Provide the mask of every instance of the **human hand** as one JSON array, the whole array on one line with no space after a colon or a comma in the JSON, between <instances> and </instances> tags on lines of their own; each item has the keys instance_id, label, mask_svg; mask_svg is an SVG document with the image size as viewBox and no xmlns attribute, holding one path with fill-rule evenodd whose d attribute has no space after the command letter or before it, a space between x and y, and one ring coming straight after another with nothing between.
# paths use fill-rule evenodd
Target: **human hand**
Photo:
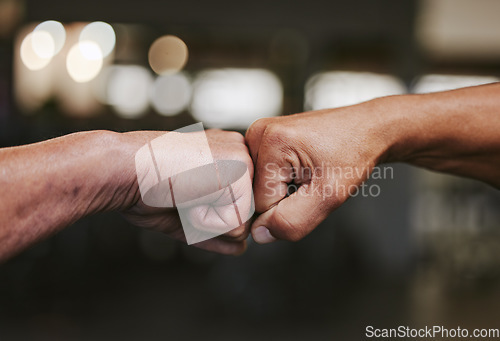
<instances>
[{"instance_id":1,"label":"human hand","mask_svg":"<svg viewBox=\"0 0 500 341\"><path fill-rule=\"evenodd\" d=\"M200 248L225 254L240 254L246 249L246 239L249 233L249 222L246 221L253 207L252 187L253 167L243 136L239 133L216 130L209 130L205 132L180 134L182 141L177 142L175 146L168 146L168 168L165 177L172 176L176 188L175 197L190 196L206 192L211 194L198 199L191 200L187 208L183 208L188 216L191 224L201 231L226 231L231 227L241 225L215 238L194 244ZM153 207L149 205L143 193L142 197L135 192L133 199L123 213L135 225L163 232L172 237L179 240L186 240L177 208L171 207ZM200 152L199 143L195 137L199 134L206 134L213 159L219 162L218 176L222 177L221 160L228 160L239 161L248 171L248 175L240 177L231 187L232 193L227 190L212 192L209 187L213 186L204 173L199 173L195 176L191 176L185 181L179 178L176 184L175 175L181 170L194 169L201 164L208 164L207 160L201 159L207 157ZM127 138L137 141L134 145L134 151L142 143L150 141L166 133L150 132L134 132L128 134ZM137 179L134 178L133 191L139 192ZM236 220L235 210L236 206L241 220ZM163 193L168 191L160 188Z\"/></svg>"},{"instance_id":2,"label":"human hand","mask_svg":"<svg viewBox=\"0 0 500 341\"><path fill-rule=\"evenodd\" d=\"M259 243L267 243L279 239L298 241L308 234L335 209L347 200L367 178L375 165L379 163L387 150L388 140L380 128L385 120L380 118L375 103L366 102L360 105L330 110L325 110L280 117L261 119L253 123L246 133L246 139L255 167L254 188L256 211L261 214L253 223L251 229L254 240Z\"/></svg>"}]
</instances>

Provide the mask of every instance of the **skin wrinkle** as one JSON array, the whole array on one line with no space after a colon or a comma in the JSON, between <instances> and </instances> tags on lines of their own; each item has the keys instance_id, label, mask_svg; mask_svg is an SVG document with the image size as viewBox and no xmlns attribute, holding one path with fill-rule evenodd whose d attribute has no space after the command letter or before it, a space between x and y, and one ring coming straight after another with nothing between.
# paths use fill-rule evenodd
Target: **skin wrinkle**
<instances>
[{"instance_id":1,"label":"skin wrinkle","mask_svg":"<svg viewBox=\"0 0 500 341\"><path fill-rule=\"evenodd\" d=\"M225 220L224 219L222 215L220 214L218 209L212 206L210 206L209 209L210 211L210 208L214 210L218 216L221 221L227 226L229 226L228 222ZM227 209L227 205L225 208Z\"/></svg>"},{"instance_id":2,"label":"skin wrinkle","mask_svg":"<svg viewBox=\"0 0 500 341\"><path fill-rule=\"evenodd\" d=\"M221 198L227 195L226 190L230 187L226 187L217 198L211 204L206 207L204 219L206 221L209 214L212 209L224 223L227 227L230 224L225 220L223 216L219 211L221 210L227 210L229 206L234 206L237 211L237 204L245 195L245 193L237 192L238 196L233 193L234 197L234 203L232 199L230 204L227 204L226 201L221 202ZM221 181L219 175L219 170L217 166L217 172L218 177L219 189L221 189ZM215 164L217 165L217 160ZM222 202L218 205L216 204Z\"/></svg>"},{"instance_id":3,"label":"skin wrinkle","mask_svg":"<svg viewBox=\"0 0 500 341\"><path fill-rule=\"evenodd\" d=\"M281 228L281 233L287 236L288 240L293 241L297 241L301 239L304 235L304 230L300 226L296 226L290 222L287 216L282 214L282 213L279 209L279 202L275 209L275 219L280 222Z\"/></svg>"}]
</instances>

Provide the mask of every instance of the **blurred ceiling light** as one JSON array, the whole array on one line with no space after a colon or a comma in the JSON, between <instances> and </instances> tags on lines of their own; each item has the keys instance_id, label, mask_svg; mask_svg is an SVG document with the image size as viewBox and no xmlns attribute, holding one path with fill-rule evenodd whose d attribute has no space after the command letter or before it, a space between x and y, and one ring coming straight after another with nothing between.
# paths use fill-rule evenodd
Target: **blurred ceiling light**
<instances>
[{"instance_id":1,"label":"blurred ceiling light","mask_svg":"<svg viewBox=\"0 0 500 341\"><path fill-rule=\"evenodd\" d=\"M478 76L450 75L430 74L422 76L418 79L412 89L412 93L427 93L451 90L464 87L482 85L500 81L499 78L491 76Z\"/></svg>"},{"instance_id":2,"label":"blurred ceiling light","mask_svg":"<svg viewBox=\"0 0 500 341\"><path fill-rule=\"evenodd\" d=\"M74 45L69 51L66 61L67 70L72 79L76 82L80 83L87 82L95 78L101 70L103 63L103 58L101 50L95 42L91 41L83 41Z\"/></svg>"},{"instance_id":3,"label":"blurred ceiling light","mask_svg":"<svg viewBox=\"0 0 500 341\"><path fill-rule=\"evenodd\" d=\"M154 41L149 50L148 57L150 65L154 72L160 75L172 74L181 70L186 64L188 57L188 49L186 44L178 37L171 35L163 36Z\"/></svg>"},{"instance_id":4,"label":"blurred ceiling light","mask_svg":"<svg viewBox=\"0 0 500 341\"><path fill-rule=\"evenodd\" d=\"M187 107L191 98L192 91L190 82L184 73L178 73L173 75L167 75L158 77L155 81L151 93L151 101L154 108L159 114L166 116L172 116L181 112Z\"/></svg>"},{"instance_id":5,"label":"blurred ceiling light","mask_svg":"<svg viewBox=\"0 0 500 341\"><path fill-rule=\"evenodd\" d=\"M100 49L102 54L102 58L108 56L113 50L115 46L116 40L116 36L112 26L104 22L98 21L89 24L84 27L80 34L79 40L80 42L91 41L98 45Z\"/></svg>"},{"instance_id":6,"label":"blurred ceiling light","mask_svg":"<svg viewBox=\"0 0 500 341\"><path fill-rule=\"evenodd\" d=\"M54 80L53 73L53 68L56 63L52 63L35 71L27 67L31 61L40 59L34 52L30 40L26 35L30 35L34 27L32 24L22 28L16 37L14 43L13 74L13 92L18 108L24 113L30 113L34 112L42 106L50 97L52 93ZM26 51L32 54L27 58ZM24 59L20 56L24 50ZM22 43L26 44L21 48Z\"/></svg>"},{"instance_id":7,"label":"blurred ceiling light","mask_svg":"<svg viewBox=\"0 0 500 341\"><path fill-rule=\"evenodd\" d=\"M55 42L52 36L48 32L44 31L34 31L32 34L31 39L33 51L41 58L45 59L49 59L53 57L55 53L54 54L55 48Z\"/></svg>"},{"instance_id":8,"label":"blurred ceiling light","mask_svg":"<svg viewBox=\"0 0 500 341\"><path fill-rule=\"evenodd\" d=\"M364 72L331 71L333 72L322 72L311 77L306 83L305 100L305 110L316 110L346 106L355 104L370 100L379 97L406 93L406 88L402 81L394 76Z\"/></svg>"},{"instance_id":9,"label":"blurred ceiling light","mask_svg":"<svg viewBox=\"0 0 500 341\"><path fill-rule=\"evenodd\" d=\"M53 56L47 57L42 57L34 51L33 46L33 31L25 37L21 45L20 50L20 56L22 61L26 67L30 70L39 70L43 68L49 64ZM50 38L50 35L47 36Z\"/></svg>"},{"instance_id":10,"label":"blurred ceiling light","mask_svg":"<svg viewBox=\"0 0 500 341\"><path fill-rule=\"evenodd\" d=\"M117 65L110 67L108 76L106 94L108 104L111 105L119 116L125 118L138 118L148 109L149 103L149 91L153 82L153 77L148 69L144 67L136 65Z\"/></svg>"},{"instance_id":11,"label":"blurred ceiling light","mask_svg":"<svg viewBox=\"0 0 500 341\"><path fill-rule=\"evenodd\" d=\"M261 69L232 69L228 68L204 71L200 73L194 81L193 89L193 98L191 106L192 115L208 126L222 128L237 128L246 129L252 122L261 117L274 116L280 114L282 108L283 94L283 89L280 81L275 74L267 70Z\"/></svg>"},{"instance_id":12,"label":"blurred ceiling light","mask_svg":"<svg viewBox=\"0 0 500 341\"><path fill-rule=\"evenodd\" d=\"M41 23L34 29L32 39L33 50L34 50L36 54L42 58L50 58L59 53L64 45L66 38L66 32L64 27L61 23L56 21L50 20Z\"/></svg>"},{"instance_id":13,"label":"blurred ceiling light","mask_svg":"<svg viewBox=\"0 0 500 341\"><path fill-rule=\"evenodd\" d=\"M79 40L81 32L87 24L78 22L65 25L67 35L65 44L61 52L55 56L51 65L54 65L54 93L59 109L68 116L86 118L96 116L104 112L104 106L96 99L94 89L97 84L97 77L101 74L101 70L108 65L112 61L110 57L102 59L102 54L96 43L94 42L80 46ZM75 75L77 80L92 79L84 82L79 82L75 81ZM101 57L95 60L89 59L86 56L93 58ZM73 48L70 58L67 57ZM78 63L67 63L73 61ZM93 77L97 71L97 76ZM69 70L73 70L70 74Z\"/></svg>"}]
</instances>

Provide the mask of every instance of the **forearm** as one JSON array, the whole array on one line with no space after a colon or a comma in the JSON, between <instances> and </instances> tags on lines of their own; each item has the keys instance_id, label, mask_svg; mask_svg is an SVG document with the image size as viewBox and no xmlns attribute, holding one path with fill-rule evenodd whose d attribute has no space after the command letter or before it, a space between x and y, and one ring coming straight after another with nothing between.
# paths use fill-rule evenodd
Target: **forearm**
<instances>
[{"instance_id":1,"label":"forearm","mask_svg":"<svg viewBox=\"0 0 500 341\"><path fill-rule=\"evenodd\" d=\"M130 149L121 145L121 134L98 131L78 133L31 145L9 148L0 150L0 186L2 193L0 200L0 260L49 235L87 215L107 210L119 208L136 199L130 197L135 191L129 187L134 186L133 155Z\"/></svg>"},{"instance_id":2,"label":"forearm","mask_svg":"<svg viewBox=\"0 0 500 341\"><path fill-rule=\"evenodd\" d=\"M147 206L141 199L136 171L135 157L138 150L149 142L165 134L165 131L140 131L124 133L116 133L105 131L77 133L31 145L0 149L0 261L5 260L30 245L58 231L85 216L100 212L114 210L122 211L129 220L140 226L161 231L176 239L185 240L177 211L171 208ZM252 174L251 160L240 133L207 130L206 135L210 141L210 155L219 160L232 160L244 162ZM193 168L201 162L199 140L187 135L161 147L167 149L163 154L168 155L168 163L163 159L168 172L175 172L176 166L182 163L184 168L192 164ZM197 247L225 254L239 254L245 251L248 228L242 225L231 230L219 237L197 243ZM211 226L219 221L211 218L220 218L199 209L199 223L210 222ZM252 199L250 178L241 189L246 195L247 201ZM218 206L218 211L227 206L232 213L235 202L230 205ZM209 212L211 205L199 206ZM218 226L225 226L226 220L221 220Z\"/></svg>"},{"instance_id":3,"label":"forearm","mask_svg":"<svg viewBox=\"0 0 500 341\"><path fill-rule=\"evenodd\" d=\"M484 86L474 87L439 93L420 95L412 95L388 97L377 100L375 105L384 113L380 116L384 119L382 132L391 137L387 139L389 145L382 161L401 161L434 170L475 178L500 188L500 84L493 84Z\"/></svg>"}]
</instances>

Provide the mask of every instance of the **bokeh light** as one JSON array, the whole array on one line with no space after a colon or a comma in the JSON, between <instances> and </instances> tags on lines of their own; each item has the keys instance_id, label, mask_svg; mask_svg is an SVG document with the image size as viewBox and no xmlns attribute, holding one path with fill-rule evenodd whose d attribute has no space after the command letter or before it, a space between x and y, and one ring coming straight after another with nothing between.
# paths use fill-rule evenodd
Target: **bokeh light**
<instances>
[{"instance_id":1,"label":"bokeh light","mask_svg":"<svg viewBox=\"0 0 500 341\"><path fill-rule=\"evenodd\" d=\"M93 22L84 27L80 35L79 42L91 41L98 45L100 49L102 54L102 58L108 56L113 50L115 46L116 40L116 36L112 26L105 22L97 21L98 22Z\"/></svg>"},{"instance_id":2,"label":"bokeh light","mask_svg":"<svg viewBox=\"0 0 500 341\"><path fill-rule=\"evenodd\" d=\"M154 72L160 75L172 74L182 70L186 63L188 58L188 49L186 44L179 37L168 35L159 38L153 42L149 50L148 57L150 65Z\"/></svg>"},{"instance_id":3,"label":"bokeh light","mask_svg":"<svg viewBox=\"0 0 500 341\"><path fill-rule=\"evenodd\" d=\"M192 91L190 82L186 75L182 73L178 73L173 75L167 75L158 77L155 81L151 91L151 102L155 110L160 114L166 116L171 116L180 113L188 106L191 96Z\"/></svg>"},{"instance_id":4,"label":"bokeh light","mask_svg":"<svg viewBox=\"0 0 500 341\"><path fill-rule=\"evenodd\" d=\"M31 39L33 51L41 58L45 59L49 59L53 57L55 53L55 42L52 36L48 32L44 31L34 31L32 34Z\"/></svg>"},{"instance_id":5,"label":"bokeh light","mask_svg":"<svg viewBox=\"0 0 500 341\"><path fill-rule=\"evenodd\" d=\"M407 92L406 87L402 81L395 77L390 75L378 74L366 72L334 71L329 72L322 72L311 77L306 83L305 98L305 110L317 110L329 108L334 108L356 104L376 98L391 95L403 94Z\"/></svg>"},{"instance_id":6,"label":"bokeh light","mask_svg":"<svg viewBox=\"0 0 500 341\"><path fill-rule=\"evenodd\" d=\"M277 115L281 113L283 98L283 89L280 81L274 73L264 69L229 69L206 70L199 74L193 83L193 97L191 108L193 116L208 126L222 128L238 128L245 129L254 121L259 118Z\"/></svg>"},{"instance_id":7,"label":"bokeh light","mask_svg":"<svg viewBox=\"0 0 500 341\"><path fill-rule=\"evenodd\" d=\"M83 41L74 45L70 50L67 56L66 63L67 71L73 80L80 83L89 81L95 78L101 70L103 63L103 59L101 51L98 45L92 41Z\"/></svg>"},{"instance_id":8,"label":"bokeh light","mask_svg":"<svg viewBox=\"0 0 500 341\"><path fill-rule=\"evenodd\" d=\"M95 117L106 111L104 106L96 99L94 89L97 83L97 79L105 67L112 62L111 57L107 58L103 58L100 49L95 42L81 44L80 39L80 35L87 23L78 22L65 24L66 32L67 33L66 42L61 52L55 56L52 65L54 65L54 74L55 82L54 97L62 113L71 117L86 118ZM72 60L81 60L71 68L74 72L70 73L68 69L68 62ZM73 48L71 55L68 61L68 56ZM75 81L75 75L77 80L81 80L84 82Z\"/></svg>"},{"instance_id":9,"label":"bokeh light","mask_svg":"<svg viewBox=\"0 0 500 341\"><path fill-rule=\"evenodd\" d=\"M66 38L66 32L64 26L59 22L51 20L40 23L33 31L32 41L33 49L37 55L43 58L50 58L59 53L64 45Z\"/></svg>"},{"instance_id":10,"label":"bokeh light","mask_svg":"<svg viewBox=\"0 0 500 341\"><path fill-rule=\"evenodd\" d=\"M14 42L13 93L17 105L21 112L25 114L33 113L47 102L52 94L53 88L55 81L53 74L54 62L48 59L42 60L44 64L48 62L48 65L36 70L28 68L29 63L35 61L40 61L38 56L34 52L32 48L31 39L27 36L31 35L34 27L33 25L28 25L20 30ZM27 56L26 52L30 52L30 56ZM25 44L21 49L23 43Z\"/></svg>"},{"instance_id":11,"label":"bokeh light","mask_svg":"<svg viewBox=\"0 0 500 341\"><path fill-rule=\"evenodd\" d=\"M459 88L487 84L500 81L500 79L496 77L490 76L457 75L430 74L420 77L416 82L412 89L412 92L417 93L427 93L451 90Z\"/></svg>"},{"instance_id":12,"label":"bokeh light","mask_svg":"<svg viewBox=\"0 0 500 341\"><path fill-rule=\"evenodd\" d=\"M33 31L25 37L21 45L20 50L20 56L22 61L27 68L31 70L39 70L43 68L49 64L52 58L50 57L42 57L34 51L33 46L32 37L33 39ZM48 36L50 41L50 34L49 36Z\"/></svg>"},{"instance_id":13,"label":"bokeh light","mask_svg":"<svg viewBox=\"0 0 500 341\"><path fill-rule=\"evenodd\" d=\"M144 67L136 65L115 65L108 69L106 93L106 100L107 104L111 105L119 116L125 118L138 118L148 109L149 103L149 91L153 82L153 77L148 69Z\"/></svg>"}]
</instances>

